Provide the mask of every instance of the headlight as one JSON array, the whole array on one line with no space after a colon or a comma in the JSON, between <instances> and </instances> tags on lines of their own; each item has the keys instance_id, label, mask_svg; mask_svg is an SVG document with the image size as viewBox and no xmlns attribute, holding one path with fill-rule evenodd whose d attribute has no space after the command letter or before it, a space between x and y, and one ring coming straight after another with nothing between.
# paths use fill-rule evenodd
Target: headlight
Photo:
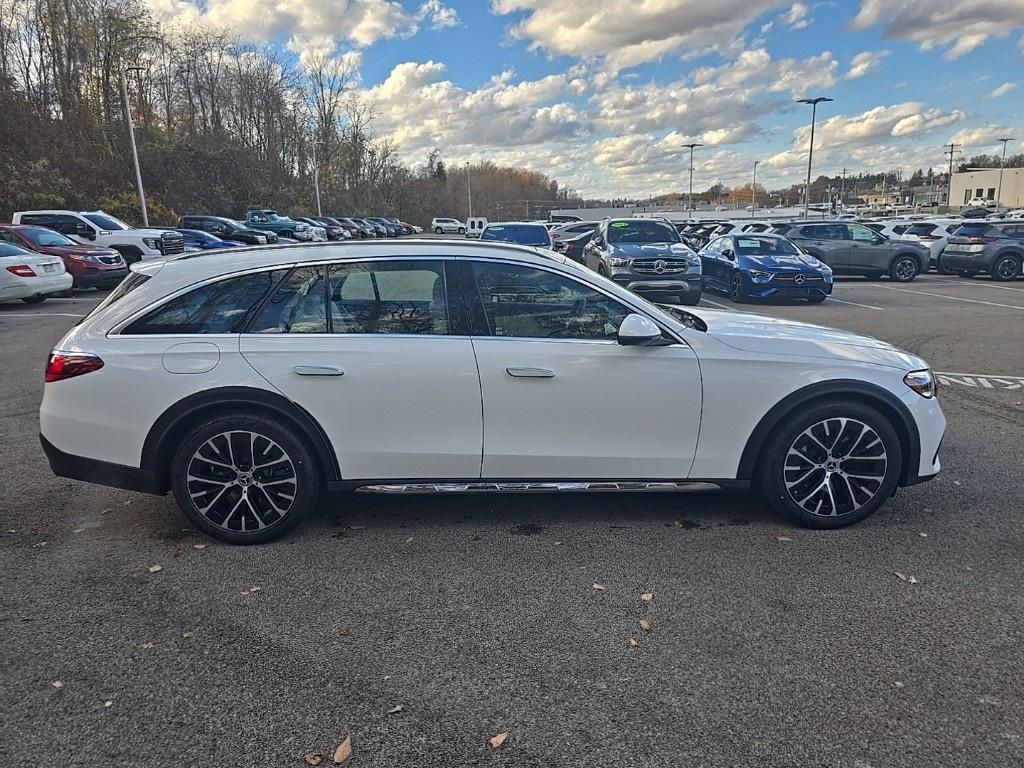
<instances>
[{"instance_id":1,"label":"headlight","mask_svg":"<svg viewBox=\"0 0 1024 768\"><path fill-rule=\"evenodd\" d=\"M747 271L754 283L768 283L772 278L774 273L758 270L753 270L754 269Z\"/></svg>"},{"instance_id":2,"label":"headlight","mask_svg":"<svg viewBox=\"0 0 1024 768\"><path fill-rule=\"evenodd\" d=\"M693 267L702 266L702 261L700 257L694 254L687 254L686 258L688 266Z\"/></svg>"},{"instance_id":3,"label":"headlight","mask_svg":"<svg viewBox=\"0 0 1024 768\"><path fill-rule=\"evenodd\" d=\"M903 381L913 390L921 396L929 399L935 397L937 386L931 371L927 369L923 370L913 371L906 374Z\"/></svg>"},{"instance_id":4,"label":"headlight","mask_svg":"<svg viewBox=\"0 0 1024 768\"><path fill-rule=\"evenodd\" d=\"M146 246L152 249L159 249L160 240L157 238L143 238L143 241Z\"/></svg>"},{"instance_id":5,"label":"headlight","mask_svg":"<svg viewBox=\"0 0 1024 768\"><path fill-rule=\"evenodd\" d=\"M633 261L627 258L611 257L609 260L609 265L612 267L629 267Z\"/></svg>"}]
</instances>

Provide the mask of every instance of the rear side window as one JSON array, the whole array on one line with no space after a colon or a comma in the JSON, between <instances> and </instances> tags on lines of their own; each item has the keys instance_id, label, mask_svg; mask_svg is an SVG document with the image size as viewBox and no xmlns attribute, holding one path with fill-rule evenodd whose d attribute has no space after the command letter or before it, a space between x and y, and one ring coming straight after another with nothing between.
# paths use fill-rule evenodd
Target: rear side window
<instances>
[{"instance_id":1,"label":"rear side window","mask_svg":"<svg viewBox=\"0 0 1024 768\"><path fill-rule=\"evenodd\" d=\"M903 234L916 235L927 235L932 233L936 229L937 225L933 224L915 224L908 227Z\"/></svg>"},{"instance_id":2,"label":"rear side window","mask_svg":"<svg viewBox=\"0 0 1024 768\"><path fill-rule=\"evenodd\" d=\"M172 334L176 335L240 333L255 310L284 274L285 269L250 274L211 283L176 297L132 324L121 333L128 335Z\"/></svg>"},{"instance_id":3,"label":"rear side window","mask_svg":"<svg viewBox=\"0 0 1024 768\"><path fill-rule=\"evenodd\" d=\"M448 306L445 285L444 263L440 261L416 261L363 262L330 266L330 310L331 332L346 334L412 334L443 335L449 332Z\"/></svg>"},{"instance_id":4,"label":"rear side window","mask_svg":"<svg viewBox=\"0 0 1024 768\"><path fill-rule=\"evenodd\" d=\"M260 313L250 328L250 333L327 333L327 325L325 269L321 266L296 268L292 271Z\"/></svg>"}]
</instances>

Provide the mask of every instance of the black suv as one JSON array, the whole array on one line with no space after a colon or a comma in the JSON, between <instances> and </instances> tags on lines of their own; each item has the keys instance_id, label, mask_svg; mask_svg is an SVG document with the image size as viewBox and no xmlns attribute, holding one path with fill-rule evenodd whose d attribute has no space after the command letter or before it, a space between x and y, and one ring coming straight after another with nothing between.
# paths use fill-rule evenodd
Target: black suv
<instances>
[{"instance_id":1,"label":"black suv","mask_svg":"<svg viewBox=\"0 0 1024 768\"><path fill-rule=\"evenodd\" d=\"M186 215L180 217L176 226L180 229L191 229L204 231L222 238L252 245L269 244L274 244L278 242L278 237L275 233L251 229L246 227L238 221L224 217L201 215Z\"/></svg>"},{"instance_id":2,"label":"black suv","mask_svg":"<svg viewBox=\"0 0 1024 768\"><path fill-rule=\"evenodd\" d=\"M862 224L842 221L824 221L820 222L795 222L774 226L773 232L788 238L802 250L828 265L835 273L861 275L876 278L887 274L893 281L910 282L920 273L929 269L930 249L914 242L888 239Z\"/></svg>"},{"instance_id":3,"label":"black suv","mask_svg":"<svg viewBox=\"0 0 1024 768\"><path fill-rule=\"evenodd\" d=\"M939 258L941 269L956 272L962 276L969 277L981 272L989 273L993 279L1001 281L1013 280L1021 275L1024 258L1024 222L999 222L971 221L963 224L953 232Z\"/></svg>"}]
</instances>

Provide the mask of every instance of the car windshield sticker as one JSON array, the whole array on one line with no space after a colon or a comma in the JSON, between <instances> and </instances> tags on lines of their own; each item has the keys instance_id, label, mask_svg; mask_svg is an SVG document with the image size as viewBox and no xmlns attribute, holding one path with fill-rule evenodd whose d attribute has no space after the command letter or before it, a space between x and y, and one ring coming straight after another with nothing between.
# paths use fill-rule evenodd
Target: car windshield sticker
<instances>
[{"instance_id":1,"label":"car windshield sticker","mask_svg":"<svg viewBox=\"0 0 1024 768\"><path fill-rule=\"evenodd\" d=\"M629 222L615 222L610 225L610 226L614 228L625 228L629 226Z\"/></svg>"}]
</instances>

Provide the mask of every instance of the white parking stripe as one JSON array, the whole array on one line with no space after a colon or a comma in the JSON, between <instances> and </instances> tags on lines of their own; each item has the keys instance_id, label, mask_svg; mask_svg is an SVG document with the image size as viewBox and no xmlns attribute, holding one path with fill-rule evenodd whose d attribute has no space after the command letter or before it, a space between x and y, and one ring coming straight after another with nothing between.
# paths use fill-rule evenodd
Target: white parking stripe
<instances>
[{"instance_id":1,"label":"white parking stripe","mask_svg":"<svg viewBox=\"0 0 1024 768\"><path fill-rule=\"evenodd\" d=\"M985 288L991 288L1012 291L1010 292L1024 293L1024 288L1016 288L1011 286L999 285L992 282L984 281L973 281L969 279L962 278L960 279L951 279L939 281L943 284L951 286L959 286Z\"/></svg>"},{"instance_id":2,"label":"white parking stripe","mask_svg":"<svg viewBox=\"0 0 1024 768\"><path fill-rule=\"evenodd\" d=\"M0 319L8 317L24 318L41 317L60 317L81 318L85 316L81 314L55 313L16 313L0 312Z\"/></svg>"},{"instance_id":3,"label":"white parking stripe","mask_svg":"<svg viewBox=\"0 0 1024 768\"><path fill-rule=\"evenodd\" d=\"M896 288L889 286L880 286L889 290L901 292L911 293L965 302L1020 310L1024 311L1024 306L1009 305L981 300L971 299L960 297L902 288Z\"/></svg>"},{"instance_id":4,"label":"white parking stripe","mask_svg":"<svg viewBox=\"0 0 1024 768\"><path fill-rule=\"evenodd\" d=\"M731 310L736 308L716 302L706 298L702 296L701 302L705 302L719 308Z\"/></svg>"},{"instance_id":5,"label":"white parking stripe","mask_svg":"<svg viewBox=\"0 0 1024 768\"><path fill-rule=\"evenodd\" d=\"M835 302L880 311L885 311L885 308L844 300L836 299L833 294L827 301L830 302Z\"/></svg>"}]
</instances>

